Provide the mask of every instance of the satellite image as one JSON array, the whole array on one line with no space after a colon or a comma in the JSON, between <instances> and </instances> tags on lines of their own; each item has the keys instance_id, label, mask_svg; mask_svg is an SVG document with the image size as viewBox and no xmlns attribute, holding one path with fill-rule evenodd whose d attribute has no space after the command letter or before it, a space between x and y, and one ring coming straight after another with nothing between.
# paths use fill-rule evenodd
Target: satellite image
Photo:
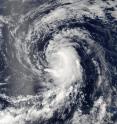
<instances>
[{"instance_id":1,"label":"satellite image","mask_svg":"<svg viewBox=\"0 0 117 124\"><path fill-rule=\"evenodd\" d=\"M0 0L0 124L117 124L117 0Z\"/></svg>"}]
</instances>

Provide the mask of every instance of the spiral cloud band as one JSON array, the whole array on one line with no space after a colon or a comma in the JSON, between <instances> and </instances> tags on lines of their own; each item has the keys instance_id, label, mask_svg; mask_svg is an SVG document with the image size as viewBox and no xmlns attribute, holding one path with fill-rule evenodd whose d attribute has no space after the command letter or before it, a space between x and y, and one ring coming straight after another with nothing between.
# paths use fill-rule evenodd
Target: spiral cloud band
<instances>
[{"instance_id":1,"label":"spiral cloud band","mask_svg":"<svg viewBox=\"0 0 117 124\"><path fill-rule=\"evenodd\" d=\"M42 1L38 0L33 1L29 0L6 0L2 5L3 9L6 13L4 15L0 14L0 124L109 124L117 123L116 114L117 107L116 92L116 76L117 72L116 68L117 56L116 54L117 50L116 46L117 38L117 4L116 0L111 1L111 0L106 1L102 0L95 1L95 0L46 0ZM11 12L6 12L8 10L3 6L9 6Z\"/></svg>"}]
</instances>

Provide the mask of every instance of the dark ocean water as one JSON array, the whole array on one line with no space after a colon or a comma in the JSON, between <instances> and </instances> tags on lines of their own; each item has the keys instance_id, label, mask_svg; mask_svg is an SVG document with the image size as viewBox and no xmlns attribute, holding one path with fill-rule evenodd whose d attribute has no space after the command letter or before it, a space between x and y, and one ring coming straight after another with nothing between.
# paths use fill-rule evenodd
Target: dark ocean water
<instances>
[{"instance_id":1,"label":"dark ocean water","mask_svg":"<svg viewBox=\"0 0 117 124\"><path fill-rule=\"evenodd\" d=\"M0 0L0 124L117 124L117 13L117 0L104 1L86 0L81 1L77 0L69 0L71 1L63 0L59 1L47 0L33 0L35 1L28 0L24 1L16 0ZM76 62L80 62L78 66Z\"/></svg>"}]
</instances>

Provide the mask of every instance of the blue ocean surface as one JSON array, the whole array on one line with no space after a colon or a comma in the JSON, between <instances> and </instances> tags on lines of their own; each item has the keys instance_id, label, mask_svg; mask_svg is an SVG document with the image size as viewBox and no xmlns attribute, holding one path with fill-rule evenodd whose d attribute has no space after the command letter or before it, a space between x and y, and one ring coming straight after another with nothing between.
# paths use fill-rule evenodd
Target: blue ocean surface
<instances>
[{"instance_id":1,"label":"blue ocean surface","mask_svg":"<svg viewBox=\"0 0 117 124\"><path fill-rule=\"evenodd\" d=\"M0 124L117 124L117 1L115 0L71 0L0 0Z\"/></svg>"}]
</instances>

